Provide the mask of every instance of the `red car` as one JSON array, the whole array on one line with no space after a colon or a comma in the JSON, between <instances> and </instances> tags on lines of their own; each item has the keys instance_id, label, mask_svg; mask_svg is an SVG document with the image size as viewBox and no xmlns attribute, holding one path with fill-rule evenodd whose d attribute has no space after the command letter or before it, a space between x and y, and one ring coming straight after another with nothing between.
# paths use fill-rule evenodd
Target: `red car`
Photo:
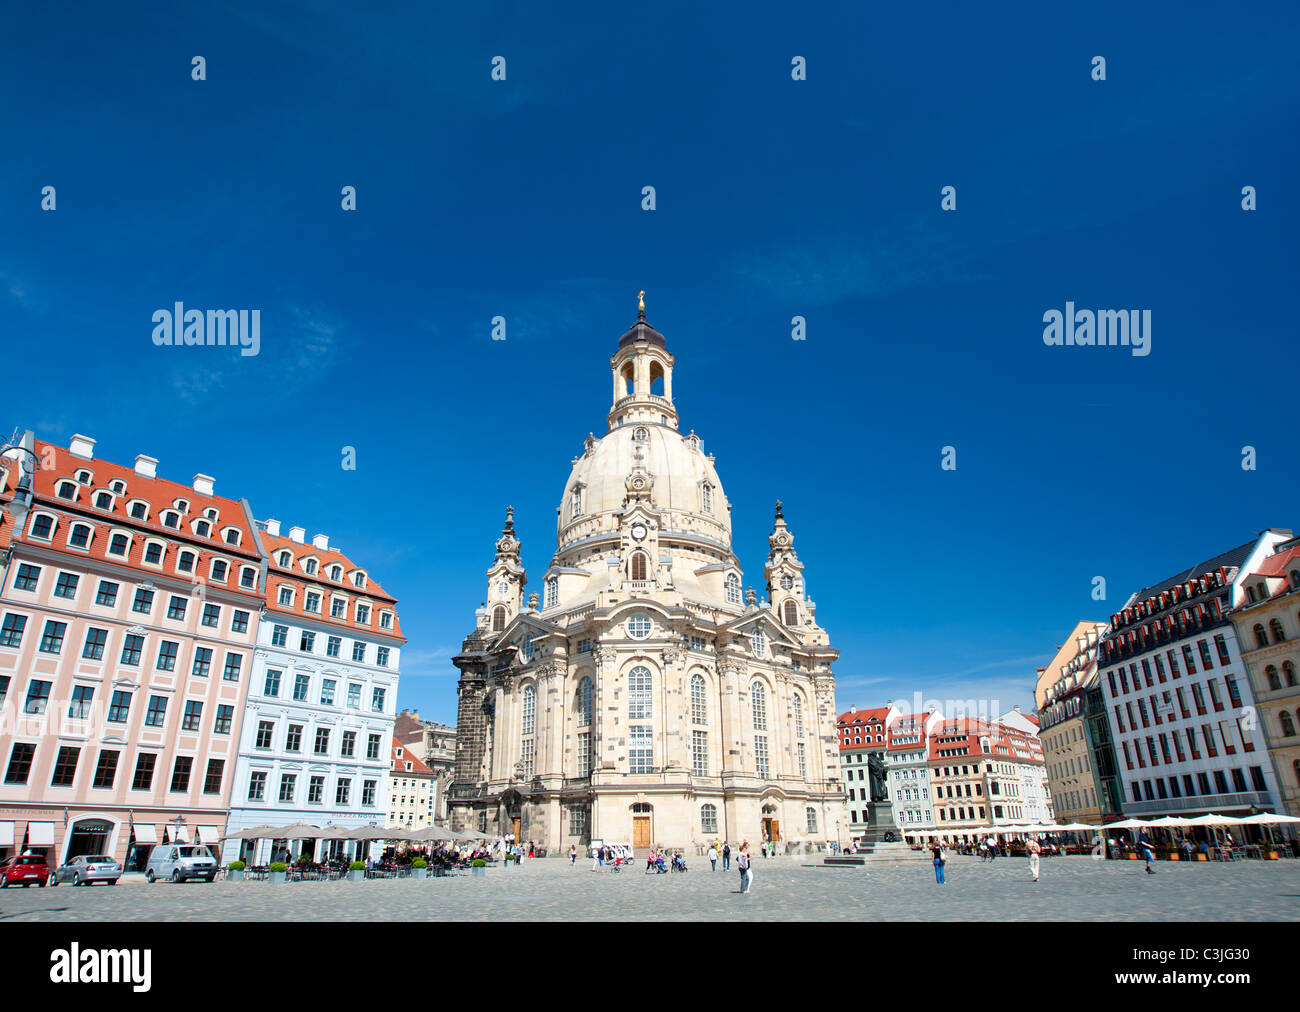
<instances>
[{"instance_id":1,"label":"red car","mask_svg":"<svg viewBox=\"0 0 1300 1012\"><path fill-rule=\"evenodd\" d=\"M43 855L26 854L11 858L0 864L0 888L6 888L12 885L28 886L38 884L43 887L47 885L50 875L50 871Z\"/></svg>"}]
</instances>

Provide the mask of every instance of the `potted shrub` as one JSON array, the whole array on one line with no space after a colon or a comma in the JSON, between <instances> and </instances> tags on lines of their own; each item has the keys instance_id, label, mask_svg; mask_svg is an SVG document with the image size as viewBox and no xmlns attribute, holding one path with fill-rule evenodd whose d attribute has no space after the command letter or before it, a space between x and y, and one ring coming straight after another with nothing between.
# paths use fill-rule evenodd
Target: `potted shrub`
<instances>
[{"instance_id":1,"label":"potted shrub","mask_svg":"<svg viewBox=\"0 0 1300 1012\"><path fill-rule=\"evenodd\" d=\"M304 853L297 858L296 864L300 868L306 868L312 864L312 859L308 854Z\"/></svg>"},{"instance_id":2,"label":"potted shrub","mask_svg":"<svg viewBox=\"0 0 1300 1012\"><path fill-rule=\"evenodd\" d=\"M246 867L246 863L242 860L236 860L229 863L227 877L228 881L242 881L244 877L244 871Z\"/></svg>"},{"instance_id":3,"label":"potted shrub","mask_svg":"<svg viewBox=\"0 0 1300 1012\"><path fill-rule=\"evenodd\" d=\"M274 862L269 865L269 880L273 883L284 883L287 879L287 865L283 862Z\"/></svg>"},{"instance_id":4,"label":"potted shrub","mask_svg":"<svg viewBox=\"0 0 1300 1012\"><path fill-rule=\"evenodd\" d=\"M359 860L355 860L350 863L347 876L349 881L363 881L365 876L365 863Z\"/></svg>"},{"instance_id":5,"label":"potted shrub","mask_svg":"<svg viewBox=\"0 0 1300 1012\"><path fill-rule=\"evenodd\" d=\"M424 879L428 877L428 862L422 858L415 858L412 862L412 873L411 877L417 879Z\"/></svg>"},{"instance_id":6,"label":"potted shrub","mask_svg":"<svg viewBox=\"0 0 1300 1012\"><path fill-rule=\"evenodd\" d=\"M472 863L472 875L477 876L484 876L486 872L486 861L481 858L475 858Z\"/></svg>"}]
</instances>

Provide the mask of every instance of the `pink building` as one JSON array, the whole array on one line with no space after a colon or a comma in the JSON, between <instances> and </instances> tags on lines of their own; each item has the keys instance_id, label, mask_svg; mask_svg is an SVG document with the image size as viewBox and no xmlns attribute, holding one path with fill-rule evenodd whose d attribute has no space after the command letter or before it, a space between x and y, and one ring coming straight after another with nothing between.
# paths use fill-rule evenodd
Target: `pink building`
<instances>
[{"instance_id":1,"label":"pink building","mask_svg":"<svg viewBox=\"0 0 1300 1012\"><path fill-rule=\"evenodd\" d=\"M76 435L66 449L33 440L27 435L28 452L9 453L0 465L0 859L25 846L44 851L51 864L81 853L109 853L130 869L141 867L152 844L180 840L215 843L225 823L264 584L263 552L247 504L215 495L212 478L197 474L189 486L155 476L156 460L142 455L131 469L93 457L94 440ZM25 470L31 496L21 487Z\"/></svg>"}]
</instances>

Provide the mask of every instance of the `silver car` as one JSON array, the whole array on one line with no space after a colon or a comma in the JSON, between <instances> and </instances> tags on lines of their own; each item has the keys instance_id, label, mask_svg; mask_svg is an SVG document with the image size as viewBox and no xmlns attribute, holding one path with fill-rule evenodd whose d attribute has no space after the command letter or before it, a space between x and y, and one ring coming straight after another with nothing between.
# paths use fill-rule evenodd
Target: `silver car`
<instances>
[{"instance_id":1,"label":"silver car","mask_svg":"<svg viewBox=\"0 0 1300 1012\"><path fill-rule=\"evenodd\" d=\"M115 885L122 874L122 866L107 855L79 855L72 858L63 865L57 868L50 878L50 886L56 886L66 881L74 886L84 885L89 886L96 882L104 882L109 885Z\"/></svg>"},{"instance_id":2,"label":"silver car","mask_svg":"<svg viewBox=\"0 0 1300 1012\"><path fill-rule=\"evenodd\" d=\"M151 883L159 879L168 879L174 883L193 878L201 878L209 882L214 880L218 870L218 866L210 851L205 847L197 845L173 844L155 846L151 853L145 871L146 879Z\"/></svg>"}]
</instances>

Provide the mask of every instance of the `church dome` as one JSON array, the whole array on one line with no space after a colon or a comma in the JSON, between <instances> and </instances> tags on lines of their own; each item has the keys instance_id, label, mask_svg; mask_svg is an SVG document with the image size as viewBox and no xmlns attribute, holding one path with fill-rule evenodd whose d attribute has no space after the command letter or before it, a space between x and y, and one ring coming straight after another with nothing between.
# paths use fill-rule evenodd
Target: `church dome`
<instances>
[{"instance_id":1,"label":"church dome","mask_svg":"<svg viewBox=\"0 0 1300 1012\"><path fill-rule=\"evenodd\" d=\"M618 530L619 518L629 493L629 482L644 481L650 485L651 505L662 512L665 531L695 534L729 552L731 547L730 509L711 456L705 454L695 433L684 435L668 425L653 423L619 425L601 439L589 439L584 454L575 460L560 506L557 546L561 552L575 543Z\"/></svg>"}]
</instances>

